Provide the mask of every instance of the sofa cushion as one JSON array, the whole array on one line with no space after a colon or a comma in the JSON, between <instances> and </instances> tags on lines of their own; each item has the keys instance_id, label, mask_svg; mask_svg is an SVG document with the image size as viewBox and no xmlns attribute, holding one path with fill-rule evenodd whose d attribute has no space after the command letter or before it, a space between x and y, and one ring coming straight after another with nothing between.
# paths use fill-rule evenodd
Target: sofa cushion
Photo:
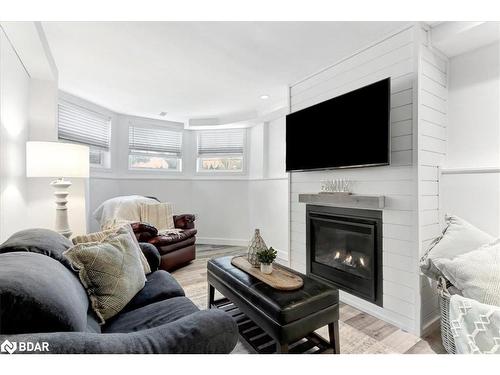
<instances>
[{"instance_id":1,"label":"sofa cushion","mask_svg":"<svg viewBox=\"0 0 500 375\"><path fill-rule=\"evenodd\" d=\"M177 249L181 247L189 246L195 242L196 229L188 229L178 234L163 235L157 236L148 242L155 245L162 255Z\"/></svg>"},{"instance_id":2,"label":"sofa cushion","mask_svg":"<svg viewBox=\"0 0 500 375\"><path fill-rule=\"evenodd\" d=\"M103 333L124 333L144 330L162 325L180 319L200 310L186 297L174 297L169 299L150 304L141 308L120 314L115 318L109 321L103 328Z\"/></svg>"},{"instance_id":3,"label":"sofa cushion","mask_svg":"<svg viewBox=\"0 0 500 375\"><path fill-rule=\"evenodd\" d=\"M140 248L147 261L152 272L158 270L160 263L161 256L158 250L155 246L145 242L143 244L142 242L138 244Z\"/></svg>"},{"instance_id":4,"label":"sofa cushion","mask_svg":"<svg viewBox=\"0 0 500 375\"><path fill-rule=\"evenodd\" d=\"M17 232L10 236L0 247L0 253L17 252L29 252L42 254L50 257L60 262L71 270L71 266L67 259L63 256L63 252L70 248L73 244L66 238L60 234L51 230L40 228L34 228Z\"/></svg>"},{"instance_id":5,"label":"sofa cushion","mask_svg":"<svg viewBox=\"0 0 500 375\"><path fill-rule=\"evenodd\" d=\"M0 333L6 334L71 331L86 331L87 323L88 298L76 275L70 271L57 261L47 256L35 253L14 252L0 255Z\"/></svg>"},{"instance_id":6,"label":"sofa cushion","mask_svg":"<svg viewBox=\"0 0 500 375\"><path fill-rule=\"evenodd\" d=\"M134 243L133 234L125 228L121 228L115 234L111 234L101 242L82 243L74 246L64 253L78 272L82 284L86 288L92 303L92 307L102 323L119 313L134 296L144 287L146 279L140 259Z\"/></svg>"},{"instance_id":7,"label":"sofa cushion","mask_svg":"<svg viewBox=\"0 0 500 375\"><path fill-rule=\"evenodd\" d=\"M86 331L90 333L102 333L101 326L99 323L99 319L91 308L90 308L87 314L87 324Z\"/></svg>"},{"instance_id":8,"label":"sofa cushion","mask_svg":"<svg viewBox=\"0 0 500 375\"><path fill-rule=\"evenodd\" d=\"M147 275L146 283L143 289L138 292L135 296L125 307L122 312L134 310L140 308L149 304L175 297L184 296L184 291L177 281L173 277L170 273L160 270Z\"/></svg>"},{"instance_id":9,"label":"sofa cushion","mask_svg":"<svg viewBox=\"0 0 500 375\"><path fill-rule=\"evenodd\" d=\"M450 215L446 215L445 220L447 225L442 234L433 241L425 254L421 259L420 264L420 268L423 273L436 281L441 276L443 276L442 269L442 263L453 259L457 256L475 250L480 246L489 243L495 238L482 231L458 216ZM451 279L450 282L455 285L455 280Z\"/></svg>"}]
</instances>

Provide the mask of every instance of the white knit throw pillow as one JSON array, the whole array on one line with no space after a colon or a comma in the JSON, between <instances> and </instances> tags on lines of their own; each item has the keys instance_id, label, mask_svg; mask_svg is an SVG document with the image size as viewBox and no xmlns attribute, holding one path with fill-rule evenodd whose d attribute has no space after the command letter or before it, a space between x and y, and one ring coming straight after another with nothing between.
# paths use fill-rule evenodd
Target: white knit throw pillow
<instances>
[{"instance_id":1,"label":"white knit throw pillow","mask_svg":"<svg viewBox=\"0 0 500 375\"><path fill-rule=\"evenodd\" d=\"M445 277L449 280L454 280L454 284L462 293L464 297L470 298L485 304L500 306L500 238L493 242L468 253L460 255L452 259L443 260L441 269Z\"/></svg>"},{"instance_id":2,"label":"white knit throw pillow","mask_svg":"<svg viewBox=\"0 0 500 375\"><path fill-rule=\"evenodd\" d=\"M436 280L443 275L443 263L465 253L472 251L485 244L492 242L494 238L460 217L453 215L446 215L445 219L447 225L441 236L437 237L429 247L426 253L422 258L420 262L420 267L422 272L429 277ZM455 285L453 278L448 280Z\"/></svg>"}]
</instances>

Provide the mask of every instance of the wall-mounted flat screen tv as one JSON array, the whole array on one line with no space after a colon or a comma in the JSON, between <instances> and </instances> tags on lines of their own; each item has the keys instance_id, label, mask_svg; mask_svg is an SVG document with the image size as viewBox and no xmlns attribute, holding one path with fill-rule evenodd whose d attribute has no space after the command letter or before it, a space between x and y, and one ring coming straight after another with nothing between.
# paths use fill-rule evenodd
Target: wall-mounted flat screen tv
<instances>
[{"instance_id":1,"label":"wall-mounted flat screen tv","mask_svg":"<svg viewBox=\"0 0 500 375\"><path fill-rule=\"evenodd\" d=\"M388 78L287 115L286 120L286 171L297 171L345 168L386 165L390 164L390 78Z\"/></svg>"}]
</instances>

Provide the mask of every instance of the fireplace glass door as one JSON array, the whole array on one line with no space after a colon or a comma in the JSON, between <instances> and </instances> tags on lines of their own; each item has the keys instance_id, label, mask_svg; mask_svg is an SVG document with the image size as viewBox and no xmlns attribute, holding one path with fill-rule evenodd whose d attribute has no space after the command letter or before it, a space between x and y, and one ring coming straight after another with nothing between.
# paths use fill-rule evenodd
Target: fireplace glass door
<instances>
[{"instance_id":1,"label":"fireplace glass door","mask_svg":"<svg viewBox=\"0 0 500 375\"><path fill-rule=\"evenodd\" d=\"M326 220L316 219L314 227L316 241L314 249L314 260L319 263L368 279L372 279L372 261L374 242L374 236L372 226L364 224L358 224L341 222L333 220Z\"/></svg>"}]
</instances>

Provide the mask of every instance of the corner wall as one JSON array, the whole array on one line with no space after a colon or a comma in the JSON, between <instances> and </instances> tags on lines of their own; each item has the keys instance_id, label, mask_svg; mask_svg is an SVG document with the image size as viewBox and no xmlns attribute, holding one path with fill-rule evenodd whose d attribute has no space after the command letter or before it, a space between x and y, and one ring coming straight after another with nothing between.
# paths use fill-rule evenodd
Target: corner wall
<instances>
[{"instance_id":1,"label":"corner wall","mask_svg":"<svg viewBox=\"0 0 500 375\"><path fill-rule=\"evenodd\" d=\"M25 170L25 145L28 138L28 120L29 76L1 27L0 28L0 243L17 230L29 228L29 218L27 205L28 197L28 187Z\"/></svg>"},{"instance_id":2,"label":"corner wall","mask_svg":"<svg viewBox=\"0 0 500 375\"><path fill-rule=\"evenodd\" d=\"M447 154L441 174L441 203L443 211L458 215L494 236L500 236L500 83L500 43L497 42L449 59L449 116Z\"/></svg>"},{"instance_id":3,"label":"corner wall","mask_svg":"<svg viewBox=\"0 0 500 375\"><path fill-rule=\"evenodd\" d=\"M420 249L419 258L425 253L430 244L441 232L441 226L443 214L440 205L439 170L443 165L446 154L448 103L448 58L433 48L428 36L428 32L424 32L419 44L418 77L419 88L418 93L418 221L419 228L418 239ZM439 309L437 295L436 283L425 276L420 274L420 309L421 331L424 332L432 329L439 318Z\"/></svg>"}]
</instances>

